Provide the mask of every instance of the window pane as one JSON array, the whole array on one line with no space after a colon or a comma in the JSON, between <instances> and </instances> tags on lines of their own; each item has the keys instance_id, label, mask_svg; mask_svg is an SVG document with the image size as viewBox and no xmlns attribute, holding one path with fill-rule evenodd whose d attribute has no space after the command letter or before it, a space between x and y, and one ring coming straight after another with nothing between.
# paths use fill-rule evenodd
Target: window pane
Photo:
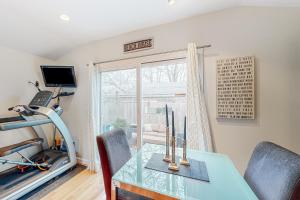
<instances>
[{"instance_id":1,"label":"window pane","mask_svg":"<svg viewBox=\"0 0 300 200\"><path fill-rule=\"evenodd\" d=\"M129 144L131 147L135 148L137 139L136 126L137 128L136 121L136 69L129 69L127 70L123 70L107 72L102 72L101 75L101 127L102 133L107 132L115 128L121 128L125 130Z\"/></svg>"},{"instance_id":2,"label":"window pane","mask_svg":"<svg viewBox=\"0 0 300 200\"><path fill-rule=\"evenodd\" d=\"M143 115L142 113L143 121L142 129L143 135L143 143L165 144L165 105L167 104L169 108L169 121L171 127L171 110L174 110L175 114L175 126L177 137L183 137L183 131L184 117L186 114L186 92L187 88L186 65L185 60L177 60L173 61L163 62L142 66L142 107Z\"/></svg>"}]
</instances>

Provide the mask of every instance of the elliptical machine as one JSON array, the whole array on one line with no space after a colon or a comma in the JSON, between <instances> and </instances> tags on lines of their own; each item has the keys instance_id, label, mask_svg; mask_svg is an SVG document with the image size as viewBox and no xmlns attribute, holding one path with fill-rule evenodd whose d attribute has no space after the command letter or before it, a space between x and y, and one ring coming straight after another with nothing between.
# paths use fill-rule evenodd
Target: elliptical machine
<instances>
[{"instance_id":1,"label":"elliptical machine","mask_svg":"<svg viewBox=\"0 0 300 200\"><path fill-rule=\"evenodd\" d=\"M53 97L53 92L49 91L41 91L38 87L39 91L28 105L18 105L8 109L11 111L15 111L19 115L17 116L5 118L0 118L0 131L5 131L28 127L32 127L35 137L29 140L22 141L22 142L0 148L0 165L12 164L16 166L2 172L0 172L0 199L17 199L38 187L48 181L56 177L69 169L73 168L76 164L76 157L74 144L68 129L61 118L63 110L57 103L50 107L47 107L52 99L60 96L59 94ZM58 149L49 147L45 133L40 126L45 124L53 124L60 133L65 143L66 151L56 150ZM38 152L30 157L25 156L21 151L34 146L39 148ZM13 160L6 157L12 154L19 154L22 158L19 160Z\"/></svg>"}]
</instances>

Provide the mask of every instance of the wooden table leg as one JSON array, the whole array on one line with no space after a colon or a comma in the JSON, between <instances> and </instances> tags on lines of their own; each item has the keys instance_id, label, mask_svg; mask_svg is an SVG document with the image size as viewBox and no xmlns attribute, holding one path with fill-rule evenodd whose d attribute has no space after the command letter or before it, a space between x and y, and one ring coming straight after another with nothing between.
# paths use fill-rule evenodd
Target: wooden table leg
<instances>
[{"instance_id":1,"label":"wooden table leg","mask_svg":"<svg viewBox=\"0 0 300 200\"><path fill-rule=\"evenodd\" d=\"M118 187L119 188L123 190L125 190L142 196L147 197L151 199L158 200L179 200L178 198L172 197L162 194L152 191L139 187L125 183L121 182L117 182L116 184L115 182L114 188Z\"/></svg>"}]
</instances>

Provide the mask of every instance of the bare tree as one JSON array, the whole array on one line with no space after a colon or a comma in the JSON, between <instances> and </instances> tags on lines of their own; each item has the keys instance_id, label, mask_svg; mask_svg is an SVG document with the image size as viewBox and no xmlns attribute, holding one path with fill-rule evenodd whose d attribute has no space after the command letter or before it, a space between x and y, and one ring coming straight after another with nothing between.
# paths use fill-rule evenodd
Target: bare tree
<instances>
[{"instance_id":1,"label":"bare tree","mask_svg":"<svg viewBox=\"0 0 300 200\"><path fill-rule=\"evenodd\" d=\"M181 64L173 64L171 65L167 65L165 68L166 74L169 80L169 82L175 82L182 81L186 78L184 77L185 75L185 65Z\"/></svg>"},{"instance_id":2,"label":"bare tree","mask_svg":"<svg viewBox=\"0 0 300 200\"><path fill-rule=\"evenodd\" d=\"M104 87L102 91L106 94L116 94L116 92L119 94L127 94L135 92L136 84L136 74L135 69L131 71L122 71L108 72L104 72L102 78ZM178 63L174 64L162 65L161 66L145 68L142 71L142 77L143 81L150 83L159 83L163 81L172 82L182 82L186 81L186 65L181 63L177 64Z\"/></svg>"},{"instance_id":3,"label":"bare tree","mask_svg":"<svg viewBox=\"0 0 300 200\"><path fill-rule=\"evenodd\" d=\"M136 83L136 76L135 71L129 72L119 71L115 71L117 72L109 72L102 75L103 85L108 87L104 88L106 87L103 88L105 93L111 94L117 92L122 94L126 94L129 92L130 92L135 89Z\"/></svg>"}]
</instances>

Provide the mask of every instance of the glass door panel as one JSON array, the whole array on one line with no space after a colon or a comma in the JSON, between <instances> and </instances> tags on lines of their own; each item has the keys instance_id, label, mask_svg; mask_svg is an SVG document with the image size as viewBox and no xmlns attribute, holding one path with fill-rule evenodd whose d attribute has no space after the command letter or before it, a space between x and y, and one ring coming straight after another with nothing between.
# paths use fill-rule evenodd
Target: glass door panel
<instances>
[{"instance_id":1,"label":"glass door panel","mask_svg":"<svg viewBox=\"0 0 300 200\"><path fill-rule=\"evenodd\" d=\"M137 140L137 135L136 98L136 69L126 69L128 70L123 70L104 72L101 73L101 133L107 132L115 128L121 128L125 130L130 147L134 149L136 148Z\"/></svg>"},{"instance_id":2,"label":"glass door panel","mask_svg":"<svg viewBox=\"0 0 300 200\"><path fill-rule=\"evenodd\" d=\"M187 85L187 81L186 62L182 58L181 60L173 60L143 65L141 69L142 95L142 137L143 143L161 144L165 144L165 134L166 136L165 127L165 117L166 119L165 105L167 104L169 108L169 112L170 132L171 130L171 111L174 110L175 114L175 126L177 137L182 138L183 134L184 117L186 114L186 107L187 99L186 95ZM179 146L181 146L179 141Z\"/></svg>"}]
</instances>

